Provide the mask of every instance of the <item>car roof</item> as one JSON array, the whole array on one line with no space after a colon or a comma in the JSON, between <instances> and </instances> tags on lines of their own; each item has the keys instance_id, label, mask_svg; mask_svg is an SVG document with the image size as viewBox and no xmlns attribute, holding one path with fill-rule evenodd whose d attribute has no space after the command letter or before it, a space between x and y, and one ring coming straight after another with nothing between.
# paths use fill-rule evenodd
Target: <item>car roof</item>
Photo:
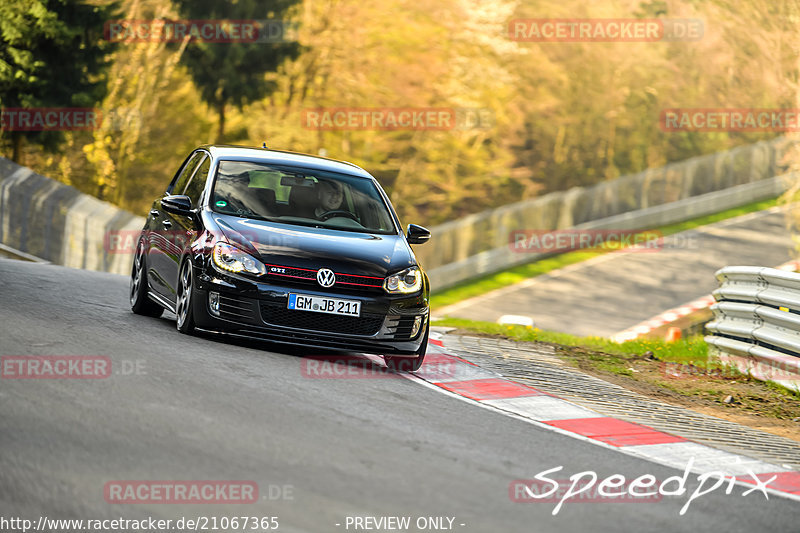
<instances>
[{"instance_id":1,"label":"car roof","mask_svg":"<svg viewBox=\"0 0 800 533\"><path fill-rule=\"evenodd\" d=\"M318 156L287 151L274 150L263 148L228 145L204 145L199 147L210 152L214 159L249 161L279 164L297 165L306 168L336 172L359 176L374 179L367 171L354 164Z\"/></svg>"}]
</instances>

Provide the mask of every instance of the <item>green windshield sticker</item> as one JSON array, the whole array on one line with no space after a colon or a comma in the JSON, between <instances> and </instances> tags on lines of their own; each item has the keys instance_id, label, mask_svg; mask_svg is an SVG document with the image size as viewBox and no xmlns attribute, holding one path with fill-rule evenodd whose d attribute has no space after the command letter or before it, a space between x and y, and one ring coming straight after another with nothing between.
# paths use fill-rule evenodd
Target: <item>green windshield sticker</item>
<instances>
[{"instance_id":1,"label":"green windshield sticker","mask_svg":"<svg viewBox=\"0 0 800 533\"><path fill-rule=\"evenodd\" d=\"M215 205L218 207L223 207L227 206L227 202L223 200L218 200Z\"/></svg>"}]
</instances>

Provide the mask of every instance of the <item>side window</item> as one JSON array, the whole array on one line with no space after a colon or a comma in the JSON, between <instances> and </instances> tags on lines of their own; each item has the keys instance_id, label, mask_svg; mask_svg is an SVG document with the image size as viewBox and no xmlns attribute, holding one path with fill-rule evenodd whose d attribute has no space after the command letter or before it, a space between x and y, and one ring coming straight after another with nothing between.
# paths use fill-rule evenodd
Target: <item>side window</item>
<instances>
[{"instance_id":1,"label":"side window","mask_svg":"<svg viewBox=\"0 0 800 533\"><path fill-rule=\"evenodd\" d=\"M198 207L206 182L210 166L211 157L206 157L198 168L193 177L186 187L182 194L189 196L191 198L193 206Z\"/></svg>"},{"instance_id":2,"label":"side window","mask_svg":"<svg viewBox=\"0 0 800 533\"><path fill-rule=\"evenodd\" d=\"M205 155L203 152L195 152L191 157L184 165L180 172L173 181L167 191L168 194L181 194L193 173L193 172Z\"/></svg>"}]
</instances>

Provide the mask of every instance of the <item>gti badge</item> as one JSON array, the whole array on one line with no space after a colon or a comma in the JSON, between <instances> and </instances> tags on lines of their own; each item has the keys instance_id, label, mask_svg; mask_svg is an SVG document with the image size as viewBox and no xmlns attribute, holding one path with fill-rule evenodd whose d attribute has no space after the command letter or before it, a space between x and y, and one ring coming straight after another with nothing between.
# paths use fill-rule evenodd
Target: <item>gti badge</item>
<instances>
[{"instance_id":1,"label":"gti badge","mask_svg":"<svg viewBox=\"0 0 800 533\"><path fill-rule=\"evenodd\" d=\"M336 280L334 272L331 269L323 268L318 270L316 277L319 284L323 287L329 287L333 286Z\"/></svg>"}]
</instances>

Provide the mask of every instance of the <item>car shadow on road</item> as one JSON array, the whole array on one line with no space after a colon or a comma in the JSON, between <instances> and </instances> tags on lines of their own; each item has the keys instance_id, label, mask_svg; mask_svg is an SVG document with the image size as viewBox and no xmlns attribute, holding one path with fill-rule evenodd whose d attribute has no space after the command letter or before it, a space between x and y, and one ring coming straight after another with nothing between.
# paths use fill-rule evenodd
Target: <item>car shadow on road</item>
<instances>
[{"instance_id":1,"label":"car shadow on road","mask_svg":"<svg viewBox=\"0 0 800 533\"><path fill-rule=\"evenodd\" d=\"M203 330L198 330L195 335L209 341L238 347L287 355L301 359L301 371L307 377L332 378L400 377L397 373L388 369L383 361L377 362L378 356L369 356L363 353L349 352L272 342L264 340L247 338L225 333Z\"/></svg>"},{"instance_id":2,"label":"car shadow on road","mask_svg":"<svg viewBox=\"0 0 800 533\"><path fill-rule=\"evenodd\" d=\"M378 356L369 356L363 353L349 352L272 342L265 340L244 337L228 333L198 329L192 336L214 343L265 352L277 353L301 359L301 370L306 377L327 378L382 378L401 377L395 372L388 369L383 361L377 362ZM165 311L159 319L150 319L154 325L176 335L181 335L175 328L175 314Z\"/></svg>"}]
</instances>

